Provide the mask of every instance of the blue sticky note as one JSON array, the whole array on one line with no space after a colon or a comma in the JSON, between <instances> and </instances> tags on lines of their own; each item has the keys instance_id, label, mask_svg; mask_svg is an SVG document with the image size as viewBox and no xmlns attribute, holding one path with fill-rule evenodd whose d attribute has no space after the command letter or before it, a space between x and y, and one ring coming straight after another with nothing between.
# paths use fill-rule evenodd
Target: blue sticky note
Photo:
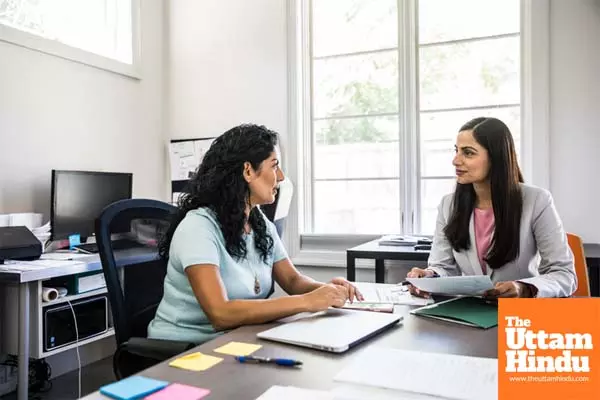
<instances>
[{"instance_id":1,"label":"blue sticky note","mask_svg":"<svg viewBox=\"0 0 600 400\"><path fill-rule=\"evenodd\" d=\"M80 244L81 244L81 238L79 234L73 234L68 237L69 241L69 247L71 250L76 246Z\"/></svg>"},{"instance_id":2,"label":"blue sticky note","mask_svg":"<svg viewBox=\"0 0 600 400\"><path fill-rule=\"evenodd\" d=\"M100 388L100 393L115 399L122 400L130 400L139 399L164 388L170 383L140 376L133 376Z\"/></svg>"}]
</instances>

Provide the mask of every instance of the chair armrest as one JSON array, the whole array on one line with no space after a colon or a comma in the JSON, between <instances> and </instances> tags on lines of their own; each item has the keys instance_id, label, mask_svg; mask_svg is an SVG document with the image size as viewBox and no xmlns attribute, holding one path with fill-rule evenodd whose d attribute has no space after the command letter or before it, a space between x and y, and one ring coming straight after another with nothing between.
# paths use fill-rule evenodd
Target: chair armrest
<instances>
[{"instance_id":1,"label":"chair armrest","mask_svg":"<svg viewBox=\"0 0 600 400\"><path fill-rule=\"evenodd\" d=\"M136 337L132 337L128 341L121 344L116 352L127 352L139 356L153 359L158 361L162 361L182 353L196 346L196 344L185 342L170 340L153 339Z\"/></svg>"}]
</instances>

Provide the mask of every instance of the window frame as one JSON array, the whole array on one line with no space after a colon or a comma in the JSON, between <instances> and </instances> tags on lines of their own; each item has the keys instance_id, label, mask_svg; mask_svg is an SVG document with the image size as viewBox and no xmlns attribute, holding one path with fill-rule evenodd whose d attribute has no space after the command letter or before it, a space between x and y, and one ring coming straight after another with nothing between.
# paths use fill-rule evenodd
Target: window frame
<instances>
[{"instance_id":1,"label":"window frame","mask_svg":"<svg viewBox=\"0 0 600 400\"><path fill-rule=\"evenodd\" d=\"M314 161L312 154L311 113L312 83L309 74L312 57L310 53L310 20L311 0L287 0L288 94L288 135L286 142L290 150L283 161L288 175L298 189L291 206L284 238L292 261L298 265L340 267L346 267L345 249L376 238L380 235L335 235L302 233L312 217L312 177ZM549 188L549 29L550 11L549 0L521 0L520 46L521 58L521 165L526 181L541 187ZM416 33L417 16L416 9L418 0L398 0L399 42L400 111L409 116L400 120L400 129L409 134L402 135L400 155L409 158L408 168L400 173L402 219L401 228L406 232L412 232L417 224L415 212L419 204L420 156L418 132L418 56L419 46ZM357 267L371 266L372 262L358 262ZM417 189L408 191L408 186Z\"/></svg>"},{"instance_id":2,"label":"window frame","mask_svg":"<svg viewBox=\"0 0 600 400\"><path fill-rule=\"evenodd\" d=\"M61 42L17 29L0 23L0 40L12 44L43 53L115 73L136 79L141 79L141 73L140 62L141 58L140 27L140 19L141 9L140 0L131 0L132 12L132 63L129 64L94 53L90 51L70 46Z\"/></svg>"}]
</instances>

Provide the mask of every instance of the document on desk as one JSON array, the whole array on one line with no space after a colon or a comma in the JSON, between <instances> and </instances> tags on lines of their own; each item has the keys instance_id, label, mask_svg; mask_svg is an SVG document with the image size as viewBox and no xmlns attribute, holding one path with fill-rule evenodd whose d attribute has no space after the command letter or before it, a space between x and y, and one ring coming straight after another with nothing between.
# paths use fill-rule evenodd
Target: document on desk
<instances>
[{"instance_id":1,"label":"document on desk","mask_svg":"<svg viewBox=\"0 0 600 400\"><path fill-rule=\"evenodd\" d=\"M460 276L429 278L406 278L407 281L420 290L431 293L457 296L461 295L470 296L478 296L483 294L486 290L493 289L494 285L488 275L472 275L468 276Z\"/></svg>"},{"instance_id":2,"label":"document on desk","mask_svg":"<svg viewBox=\"0 0 600 400\"><path fill-rule=\"evenodd\" d=\"M308 389L291 386L284 386L274 385L255 400L279 400L283 399L288 400L304 400L308 399L315 400L352 400L345 397L340 397L331 392L327 391Z\"/></svg>"},{"instance_id":3,"label":"document on desk","mask_svg":"<svg viewBox=\"0 0 600 400\"><path fill-rule=\"evenodd\" d=\"M492 400L497 399L498 376L498 359L465 356L378 347L368 347L347 367L340 372L334 379L336 381L428 395L460 400Z\"/></svg>"},{"instance_id":4,"label":"document on desk","mask_svg":"<svg viewBox=\"0 0 600 400\"><path fill-rule=\"evenodd\" d=\"M2 270L17 271L30 271L42 269L51 268L70 266L74 266L82 264L82 261L55 260L45 260L39 259L37 260L29 261L9 260L5 260L5 264L2 266Z\"/></svg>"},{"instance_id":5,"label":"document on desk","mask_svg":"<svg viewBox=\"0 0 600 400\"><path fill-rule=\"evenodd\" d=\"M366 399L371 400L451 400L446 397L442 397L423 394L375 387L346 383L342 383L333 388L331 391L336 397L352 400L362 400Z\"/></svg>"},{"instance_id":6,"label":"document on desk","mask_svg":"<svg viewBox=\"0 0 600 400\"><path fill-rule=\"evenodd\" d=\"M357 287L364 297L364 302L375 303L392 303L398 305L411 305L422 306L431 304L435 301L429 297L429 299L417 297L410 294L405 286L394 284L383 284L364 282L354 282L355 286Z\"/></svg>"},{"instance_id":7,"label":"document on desk","mask_svg":"<svg viewBox=\"0 0 600 400\"><path fill-rule=\"evenodd\" d=\"M45 253L40 256L40 259L45 260L67 261L76 260L83 258L89 258L94 256L89 254L75 253L59 253L53 252L55 253Z\"/></svg>"}]
</instances>

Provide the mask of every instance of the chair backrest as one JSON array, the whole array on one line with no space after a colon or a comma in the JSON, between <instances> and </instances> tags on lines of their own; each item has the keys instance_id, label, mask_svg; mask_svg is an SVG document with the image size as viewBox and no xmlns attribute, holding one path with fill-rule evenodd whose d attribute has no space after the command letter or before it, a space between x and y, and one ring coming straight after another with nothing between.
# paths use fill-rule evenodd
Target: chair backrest
<instances>
[{"instance_id":1,"label":"chair backrest","mask_svg":"<svg viewBox=\"0 0 600 400\"><path fill-rule=\"evenodd\" d=\"M154 317L157 308L163 296L163 288L167 262L158 257L158 240L168 227L176 208L168 203L146 199L130 199L116 202L106 207L96 220L95 233L110 302L114 324L117 346L133 337L147 337L147 325ZM134 249L116 260L111 241L111 226L123 226L123 223L129 223L132 228L131 238L143 244L144 250ZM128 265L120 272L118 266L124 263Z\"/></svg>"},{"instance_id":2,"label":"chair backrest","mask_svg":"<svg viewBox=\"0 0 600 400\"><path fill-rule=\"evenodd\" d=\"M584 253L583 242L581 238L575 234L567 233L568 243L574 256L574 264L578 282L578 286L573 296L584 296L588 297L591 295L589 281L587 265Z\"/></svg>"},{"instance_id":3,"label":"chair backrest","mask_svg":"<svg viewBox=\"0 0 600 400\"><path fill-rule=\"evenodd\" d=\"M279 189L276 195L275 202L271 204L266 204L261 206L261 209L267 218L274 223L279 236L283 239L283 233L285 228L285 224L292 200L294 190L294 186L290 179L286 177L279 185Z\"/></svg>"}]
</instances>

